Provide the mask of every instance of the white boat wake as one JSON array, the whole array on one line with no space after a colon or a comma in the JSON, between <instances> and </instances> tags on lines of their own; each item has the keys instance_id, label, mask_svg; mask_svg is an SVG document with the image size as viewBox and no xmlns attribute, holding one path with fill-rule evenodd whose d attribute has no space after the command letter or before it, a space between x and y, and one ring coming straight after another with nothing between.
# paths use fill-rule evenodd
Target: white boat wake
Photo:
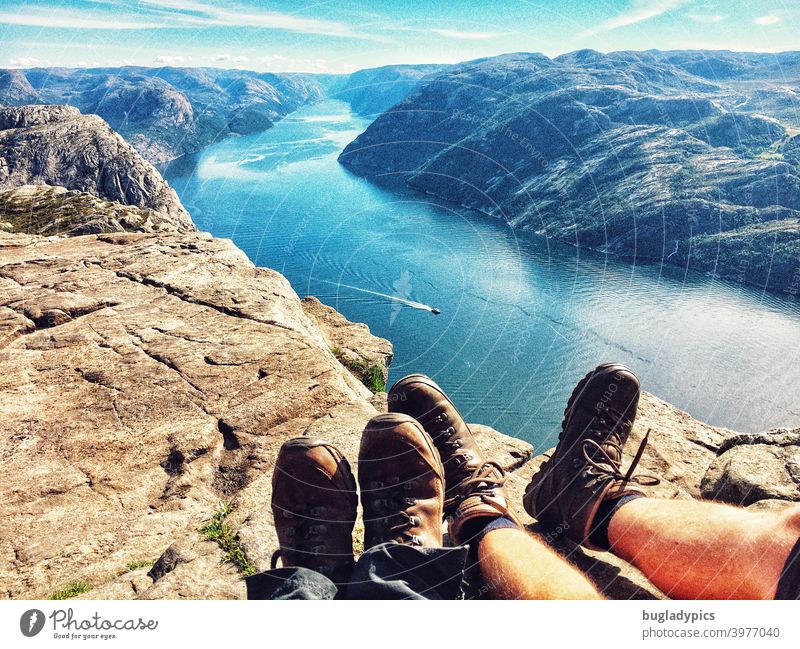
<instances>
[{"instance_id":1,"label":"white boat wake","mask_svg":"<svg viewBox=\"0 0 800 649\"><path fill-rule=\"evenodd\" d=\"M395 296L341 283L324 280L320 280L326 283L377 296L401 303L413 308L437 314L441 312L438 308L418 302Z\"/></svg>"}]
</instances>

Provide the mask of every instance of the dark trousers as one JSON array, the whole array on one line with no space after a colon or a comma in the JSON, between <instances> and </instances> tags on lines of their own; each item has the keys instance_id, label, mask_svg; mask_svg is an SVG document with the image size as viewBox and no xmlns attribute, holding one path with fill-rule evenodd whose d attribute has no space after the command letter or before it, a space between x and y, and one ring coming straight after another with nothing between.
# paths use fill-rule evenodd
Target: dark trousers
<instances>
[{"instance_id":1,"label":"dark trousers","mask_svg":"<svg viewBox=\"0 0 800 649\"><path fill-rule=\"evenodd\" d=\"M467 547L443 548L423 548L394 543L384 543L369 549L360 556L347 583L338 585L320 573L301 567L281 568L260 573L247 578L248 599L290 600L303 599L329 600L334 599L351 599L355 600L374 599L388 600L403 599L457 599L461 597L468 551Z\"/></svg>"}]
</instances>

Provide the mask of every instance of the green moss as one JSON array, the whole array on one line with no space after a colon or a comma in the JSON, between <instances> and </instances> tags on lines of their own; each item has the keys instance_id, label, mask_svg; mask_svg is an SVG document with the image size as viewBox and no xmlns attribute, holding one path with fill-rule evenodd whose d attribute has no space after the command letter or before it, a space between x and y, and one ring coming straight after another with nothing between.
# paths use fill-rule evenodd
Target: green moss
<instances>
[{"instance_id":1,"label":"green moss","mask_svg":"<svg viewBox=\"0 0 800 649\"><path fill-rule=\"evenodd\" d=\"M384 368L378 364L371 364L363 360L359 359L348 358L338 347L334 347L330 350L338 360L349 370L361 380L361 382L373 392L382 392L386 391L386 383L384 377Z\"/></svg>"},{"instance_id":2,"label":"green moss","mask_svg":"<svg viewBox=\"0 0 800 649\"><path fill-rule=\"evenodd\" d=\"M143 560L138 560L132 561L126 565L127 572L131 572L143 568L150 568L155 564L156 560L152 559L147 559Z\"/></svg>"},{"instance_id":3,"label":"green moss","mask_svg":"<svg viewBox=\"0 0 800 649\"><path fill-rule=\"evenodd\" d=\"M90 590L90 586L83 580L78 580L66 587L48 596L50 600L65 600L73 598L80 594L84 593Z\"/></svg>"},{"instance_id":4,"label":"green moss","mask_svg":"<svg viewBox=\"0 0 800 649\"><path fill-rule=\"evenodd\" d=\"M251 575L257 572L256 568L248 559L241 545L238 533L234 531L225 521L232 511L231 504L221 502L218 508L211 517L199 530L202 535L209 540L216 542L224 552L226 560L235 565L239 571L245 575Z\"/></svg>"}]
</instances>

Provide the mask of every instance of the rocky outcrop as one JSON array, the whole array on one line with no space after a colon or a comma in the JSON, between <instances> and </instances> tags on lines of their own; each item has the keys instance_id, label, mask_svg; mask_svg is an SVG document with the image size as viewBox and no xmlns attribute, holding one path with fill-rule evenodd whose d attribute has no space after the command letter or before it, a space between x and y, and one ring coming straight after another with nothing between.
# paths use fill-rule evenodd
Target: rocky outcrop
<instances>
[{"instance_id":1,"label":"rocky outcrop","mask_svg":"<svg viewBox=\"0 0 800 649\"><path fill-rule=\"evenodd\" d=\"M506 220L511 224L579 246L641 260L653 260L711 272L736 281L787 293L800 292L800 143L797 94L783 82L785 71L772 63L777 59L796 70L796 55L736 55L743 73L737 76L731 68L722 78L697 76L716 58L733 65L726 53L702 52L706 67L694 56L655 52L620 52L608 54L584 50L552 59L538 54L511 54L457 65L422 80L411 94L375 120L340 156L340 162L358 173L381 180L396 176L414 188Z\"/></svg>"},{"instance_id":2,"label":"rocky outcrop","mask_svg":"<svg viewBox=\"0 0 800 649\"><path fill-rule=\"evenodd\" d=\"M306 75L274 74L210 68L159 68L123 67L86 69L46 68L0 71L0 104L12 105L35 104L71 104L85 114L97 114L128 140L147 161L160 164L197 151L225 137L268 129L275 122L305 103L317 100L322 96L321 86L313 77Z\"/></svg>"},{"instance_id":3,"label":"rocky outcrop","mask_svg":"<svg viewBox=\"0 0 800 649\"><path fill-rule=\"evenodd\" d=\"M388 377L388 371L393 355L391 343L384 339L371 336L367 325L360 323L352 323L334 309L323 304L316 297L308 296L302 300L304 311L319 328L328 342L331 350L339 361L367 386L380 391L384 390Z\"/></svg>"},{"instance_id":4,"label":"rocky outcrop","mask_svg":"<svg viewBox=\"0 0 800 649\"><path fill-rule=\"evenodd\" d=\"M46 185L23 185L12 189L0 190L0 231L48 235L66 235L71 236L109 232L135 231L146 232L171 232L192 231L194 227L183 214L177 216L167 215L150 208L133 206L98 198L85 192Z\"/></svg>"},{"instance_id":5,"label":"rocky outcrop","mask_svg":"<svg viewBox=\"0 0 800 649\"><path fill-rule=\"evenodd\" d=\"M764 433L732 435L718 448L718 454L703 479L701 486L702 495L707 498L721 500L737 504L750 505L765 500L800 501L800 429L775 429Z\"/></svg>"},{"instance_id":6,"label":"rocky outcrop","mask_svg":"<svg viewBox=\"0 0 800 649\"><path fill-rule=\"evenodd\" d=\"M0 234L0 414L5 423L0 441L0 511L5 525L0 529L0 597L41 598L81 580L90 586L81 598L244 598L243 574L267 568L277 544L270 508L271 474L278 448L288 437L303 435L326 438L355 459L361 431L369 418L387 408L385 393L373 393L346 360L355 358L387 369L392 346L313 299L300 300L281 274L253 266L231 242L196 233L114 233L67 238ZM748 490L748 501L770 507L800 499L800 495L772 488L777 472L763 462L762 454L779 455L786 475L793 475L798 432L743 436L703 424L653 396L644 394L630 446L634 448L648 429L654 431L640 467L664 478L652 493L663 497L739 499L740 491L708 493L708 484L748 480L763 490ZM639 572L613 556L582 549L555 535L544 535L554 547L583 569L612 597L664 597ZM472 426L485 453L509 471L509 499L530 529L543 532L520 508L524 487L544 459L525 442L477 424ZM730 461L730 453L754 452L751 462ZM229 543L223 547L215 540L221 533ZM364 529L357 523L356 546Z\"/></svg>"},{"instance_id":7,"label":"rocky outcrop","mask_svg":"<svg viewBox=\"0 0 800 649\"><path fill-rule=\"evenodd\" d=\"M80 578L108 596L175 597L242 596L237 568L221 563L222 551L197 531L223 501L235 501L228 523L236 528L250 562L264 568L275 545L269 510L270 473L278 447L288 437L304 434L348 435L347 452L354 453L358 429L375 411L372 393L337 360L329 345L347 327L340 321L332 333L310 318L286 280L276 272L254 267L232 243L201 234L118 234L64 238L0 234L0 393L4 431L0 443L3 530L0 534L0 597L42 597ZM170 545L178 559L163 562L156 582L126 567L157 559ZM359 326L347 335L353 347L363 337L371 355L390 348Z\"/></svg>"},{"instance_id":8,"label":"rocky outcrop","mask_svg":"<svg viewBox=\"0 0 800 649\"><path fill-rule=\"evenodd\" d=\"M65 213L82 211L89 221L107 220L139 222L152 229L194 230L194 225L174 192L153 166L145 160L101 119L95 115L82 115L77 109L67 106L26 106L0 109L0 190L32 185L58 186L91 196L68 195L45 189L37 192L30 190L3 193L4 212L31 210L31 219L47 221L46 209L40 218L35 215L37 211L55 201L66 200ZM135 209L120 210L129 214L114 213L113 206L103 205L105 200ZM73 227L81 224L70 217L66 225ZM52 227L58 219L54 211Z\"/></svg>"}]
</instances>

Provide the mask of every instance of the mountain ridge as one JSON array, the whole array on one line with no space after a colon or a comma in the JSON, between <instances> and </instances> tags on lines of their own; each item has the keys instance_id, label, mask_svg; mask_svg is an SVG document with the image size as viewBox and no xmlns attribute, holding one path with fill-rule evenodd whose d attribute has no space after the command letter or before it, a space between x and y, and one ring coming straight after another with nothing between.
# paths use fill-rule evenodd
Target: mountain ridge
<instances>
[{"instance_id":1,"label":"mountain ridge","mask_svg":"<svg viewBox=\"0 0 800 649\"><path fill-rule=\"evenodd\" d=\"M316 101L322 96L321 86L309 75L263 73L217 68L197 68L125 66L116 68L32 68L0 71L0 104L16 105L31 104L70 104L86 113L97 114L125 138L151 163L162 164L197 151L227 136L249 134L270 128L272 124L305 103Z\"/></svg>"},{"instance_id":2,"label":"mountain ridge","mask_svg":"<svg viewBox=\"0 0 800 649\"><path fill-rule=\"evenodd\" d=\"M800 174L800 105L795 91L772 79L743 95L740 85L706 80L653 53L602 53L584 50L551 59L541 54L510 54L459 64L431 78L377 119L341 153L340 163L368 178L400 178L412 187L574 245L645 261L661 261L711 272L739 282L787 293L800 292ZM782 57L794 66L795 52Z\"/></svg>"}]
</instances>

